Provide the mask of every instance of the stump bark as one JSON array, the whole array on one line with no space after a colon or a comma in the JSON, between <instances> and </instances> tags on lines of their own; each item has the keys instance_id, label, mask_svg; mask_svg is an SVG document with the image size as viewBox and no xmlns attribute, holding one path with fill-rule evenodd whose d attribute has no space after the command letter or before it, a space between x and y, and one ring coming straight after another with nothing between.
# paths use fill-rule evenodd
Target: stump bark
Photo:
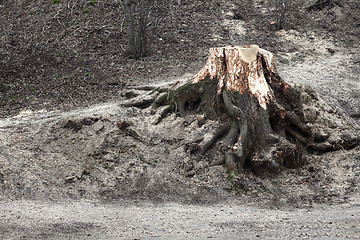
<instances>
[{"instance_id":1,"label":"stump bark","mask_svg":"<svg viewBox=\"0 0 360 240\"><path fill-rule=\"evenodd\" d=\"M174 86L157 97L152 104L153 111L162 106L168 106L163 109L157 122L158 123L170 113L175 112L182 116L201 112L208 119L217 120L220 124L219 129L214 133L213 137L195 148L200 158L215 145L223 154L223 159L214 162L225 164L230 177L238 175L243 169L246 162L256 173L257 169L276 171L282 166L294 169L303 163L303 154L304 150L317 151L326 151L338 149L345 146L340 144L331 144L327 141L328 135L320 132L308 125L304 118L304 112L299 91L288 84L280 77L275 66L273 54L255 45L248 46L229 46L210 49L208 59L204 67L187 82L179 86ZM147 99L145 108L149 102Z\"/></svg>"}]
</instances>

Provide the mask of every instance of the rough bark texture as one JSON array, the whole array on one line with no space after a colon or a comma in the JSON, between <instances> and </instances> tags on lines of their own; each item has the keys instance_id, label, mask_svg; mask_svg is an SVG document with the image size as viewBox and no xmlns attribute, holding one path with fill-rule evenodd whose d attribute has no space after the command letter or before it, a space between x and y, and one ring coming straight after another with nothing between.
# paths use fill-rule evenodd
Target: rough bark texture
<instances>
[{"instance_id":1,"label":"rough bark texture","mask_svg":"<svg viewBox=\"0 0 360 240\"><path fill-rule=\"evenodd\" d=\"M128 50L129 55L134 58L138 58L146 55L147 51L146 44L147 44L146 31L148 15L149 10L147 0L143 0L139 1L138 6L130 0L124 0L120 3L122 3L124 13L127 26ZM136 17L134 13L137 9L138 7L138 17ZM135 19L138 18L138 21ZM136 26L138 29L136 30Z\"/></svg>"},{"instance_id":2,"label":"rough bark texture","mask_svg":"<svg viewBox=\"0 0 360 240\"><path fill-rule=\"evenodd\" d=\"M164 93L156 97L152 105L153 110L163 106L168 106L163 109L157 122L158 123L171 112L177 112L182 116L193 113L201 113L208 119L217 120L222 125L212 138L196 148L200 157L206 154L208 150L218 142L218 148L223 154L223 158L218 161L226 166L230 177L232 178L242 171L246 162L255 171L262 170L277 171L282 166L294 169L303 163L303 154L304 150L321 152L338 149L342 147L351 147L358 144L358 140L340 144L330 144L326 139L330 136L317 130L305 122L300 92L283 81L276 70L272 53L262 49L255 45L248 46L229 46L210 49L207 63L189 82L179 86L175 85ZM145 101L144 106L148 106L149 101Z\"/></svg>"}]
</instances>

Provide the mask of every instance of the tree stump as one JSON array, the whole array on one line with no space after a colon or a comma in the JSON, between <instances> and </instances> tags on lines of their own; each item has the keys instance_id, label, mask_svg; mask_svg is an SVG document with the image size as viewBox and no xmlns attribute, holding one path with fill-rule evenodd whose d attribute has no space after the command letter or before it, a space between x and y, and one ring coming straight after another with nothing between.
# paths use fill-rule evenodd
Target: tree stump
<instances>
[{"instance_id":1,"label":"tree stump","mask_svg":"<svg viewBox=\"0 0 360 240\"><path fill-rule=\"evenodd\" d=\"M346 142L331 143L327 141L329 135L314 128L305 120L300 91L287 84L279 75L274 63L273 54L255 45L248 46L229 46L210 49L207 62L202 69L183 85L173 87L157 97L152 104L152 110L157 109L161 106L168 106L163 109L157 122L158 123L171 112L176 112L182 116L197 113L201 113L208 119L219 121L220 126L211 139L195 148L200 158L219 141L218 150L222 152L223 158L216 163L224 163L230 176L235 176L242 172L246 161L253 171L262 170L279 170L280 166L295 168L303 164L303 151L328 151L346 147L357 146L359 138ZM149 105L147 101L145 107Z\"/></svg>"}]
</instances>

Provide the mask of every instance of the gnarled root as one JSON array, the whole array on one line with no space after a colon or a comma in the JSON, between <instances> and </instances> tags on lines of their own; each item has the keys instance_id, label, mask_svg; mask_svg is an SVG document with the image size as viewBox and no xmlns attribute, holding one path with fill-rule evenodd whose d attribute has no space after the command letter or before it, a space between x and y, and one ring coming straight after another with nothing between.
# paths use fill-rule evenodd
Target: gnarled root
<instances>
[{"instance_id":1,"label":"gnarled root","mask_svg":"<svg viewBox=\"0 0 360 240\"><path fill-rule=\"evenodd\" d=\"M310 124L305 120L303 94L301 90L290 86L278 75L271 52L252 46L230 46L210 49L208 61L204 66L194 77L182 85L178 82L165 91L155 93L153 88L149 99L136 103L127 104L127 106L146 107L152 99L153 101L151 105L153 114L159 107L163 107L156 124L173 112L181 116L191 114L202 113L208 119L220 122L221 127L216 131L212 138L196 148L199 154L198 161L214 146L218 147L222 154L221 158L209 163L209 167L223 162L231 176L238 175L243 169L246 162L255 171L259 172L268 170L274 172L278 171L283 166L292 168L300 166L304 161L302 156L305 151L313 151L322 152L357 146L360 138L335 137L322 130L326 127L318 121ZM309 101L320 101L314 94L308 93ZM222 144L214 144L220 140ZM323 129L318 131L318 126Z\"/></svg>"}]
</instances>

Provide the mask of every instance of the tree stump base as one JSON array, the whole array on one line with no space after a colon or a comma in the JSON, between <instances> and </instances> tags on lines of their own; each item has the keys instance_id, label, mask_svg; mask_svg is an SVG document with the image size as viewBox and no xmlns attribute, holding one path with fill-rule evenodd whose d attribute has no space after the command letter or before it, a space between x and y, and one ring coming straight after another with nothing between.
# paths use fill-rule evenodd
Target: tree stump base
<instances>
[{"instance_id":1,"label":"tree stump base","mask_svg":"<svg viewBox=\"0 0 360 240\"><path fill-rule=\"evenodd\" d=\"M359 144L359 137L353 134L347 141L332 141L328 130L320 130L312 124L313 118L303 108L304 97L302 92L286 83L279 75L276 69L272 53L253 45L249 46L229 46L210 49L207 62L202 69L183 85L173 87L154 97L152 105L153 113L161 106L165 106L155 124L157 124L169 114L175 112L183 117L190 114L203 114L206 119L217 120L220 124L219 129L214 133L213 137L195 148L200 160L210 148L215 147L222 153L223 158L213 162L224 164L230 177L236 176L243 171L245 163L255 172L268 171L278 171L281 167L294 168L301 166L304 162L304 152L314 151L321 152L354 147ZM307 101L319 101L315 92L308 90L306 94ZM150 106L148 101L142 107Z\"/></svg>"}]
</instances>

